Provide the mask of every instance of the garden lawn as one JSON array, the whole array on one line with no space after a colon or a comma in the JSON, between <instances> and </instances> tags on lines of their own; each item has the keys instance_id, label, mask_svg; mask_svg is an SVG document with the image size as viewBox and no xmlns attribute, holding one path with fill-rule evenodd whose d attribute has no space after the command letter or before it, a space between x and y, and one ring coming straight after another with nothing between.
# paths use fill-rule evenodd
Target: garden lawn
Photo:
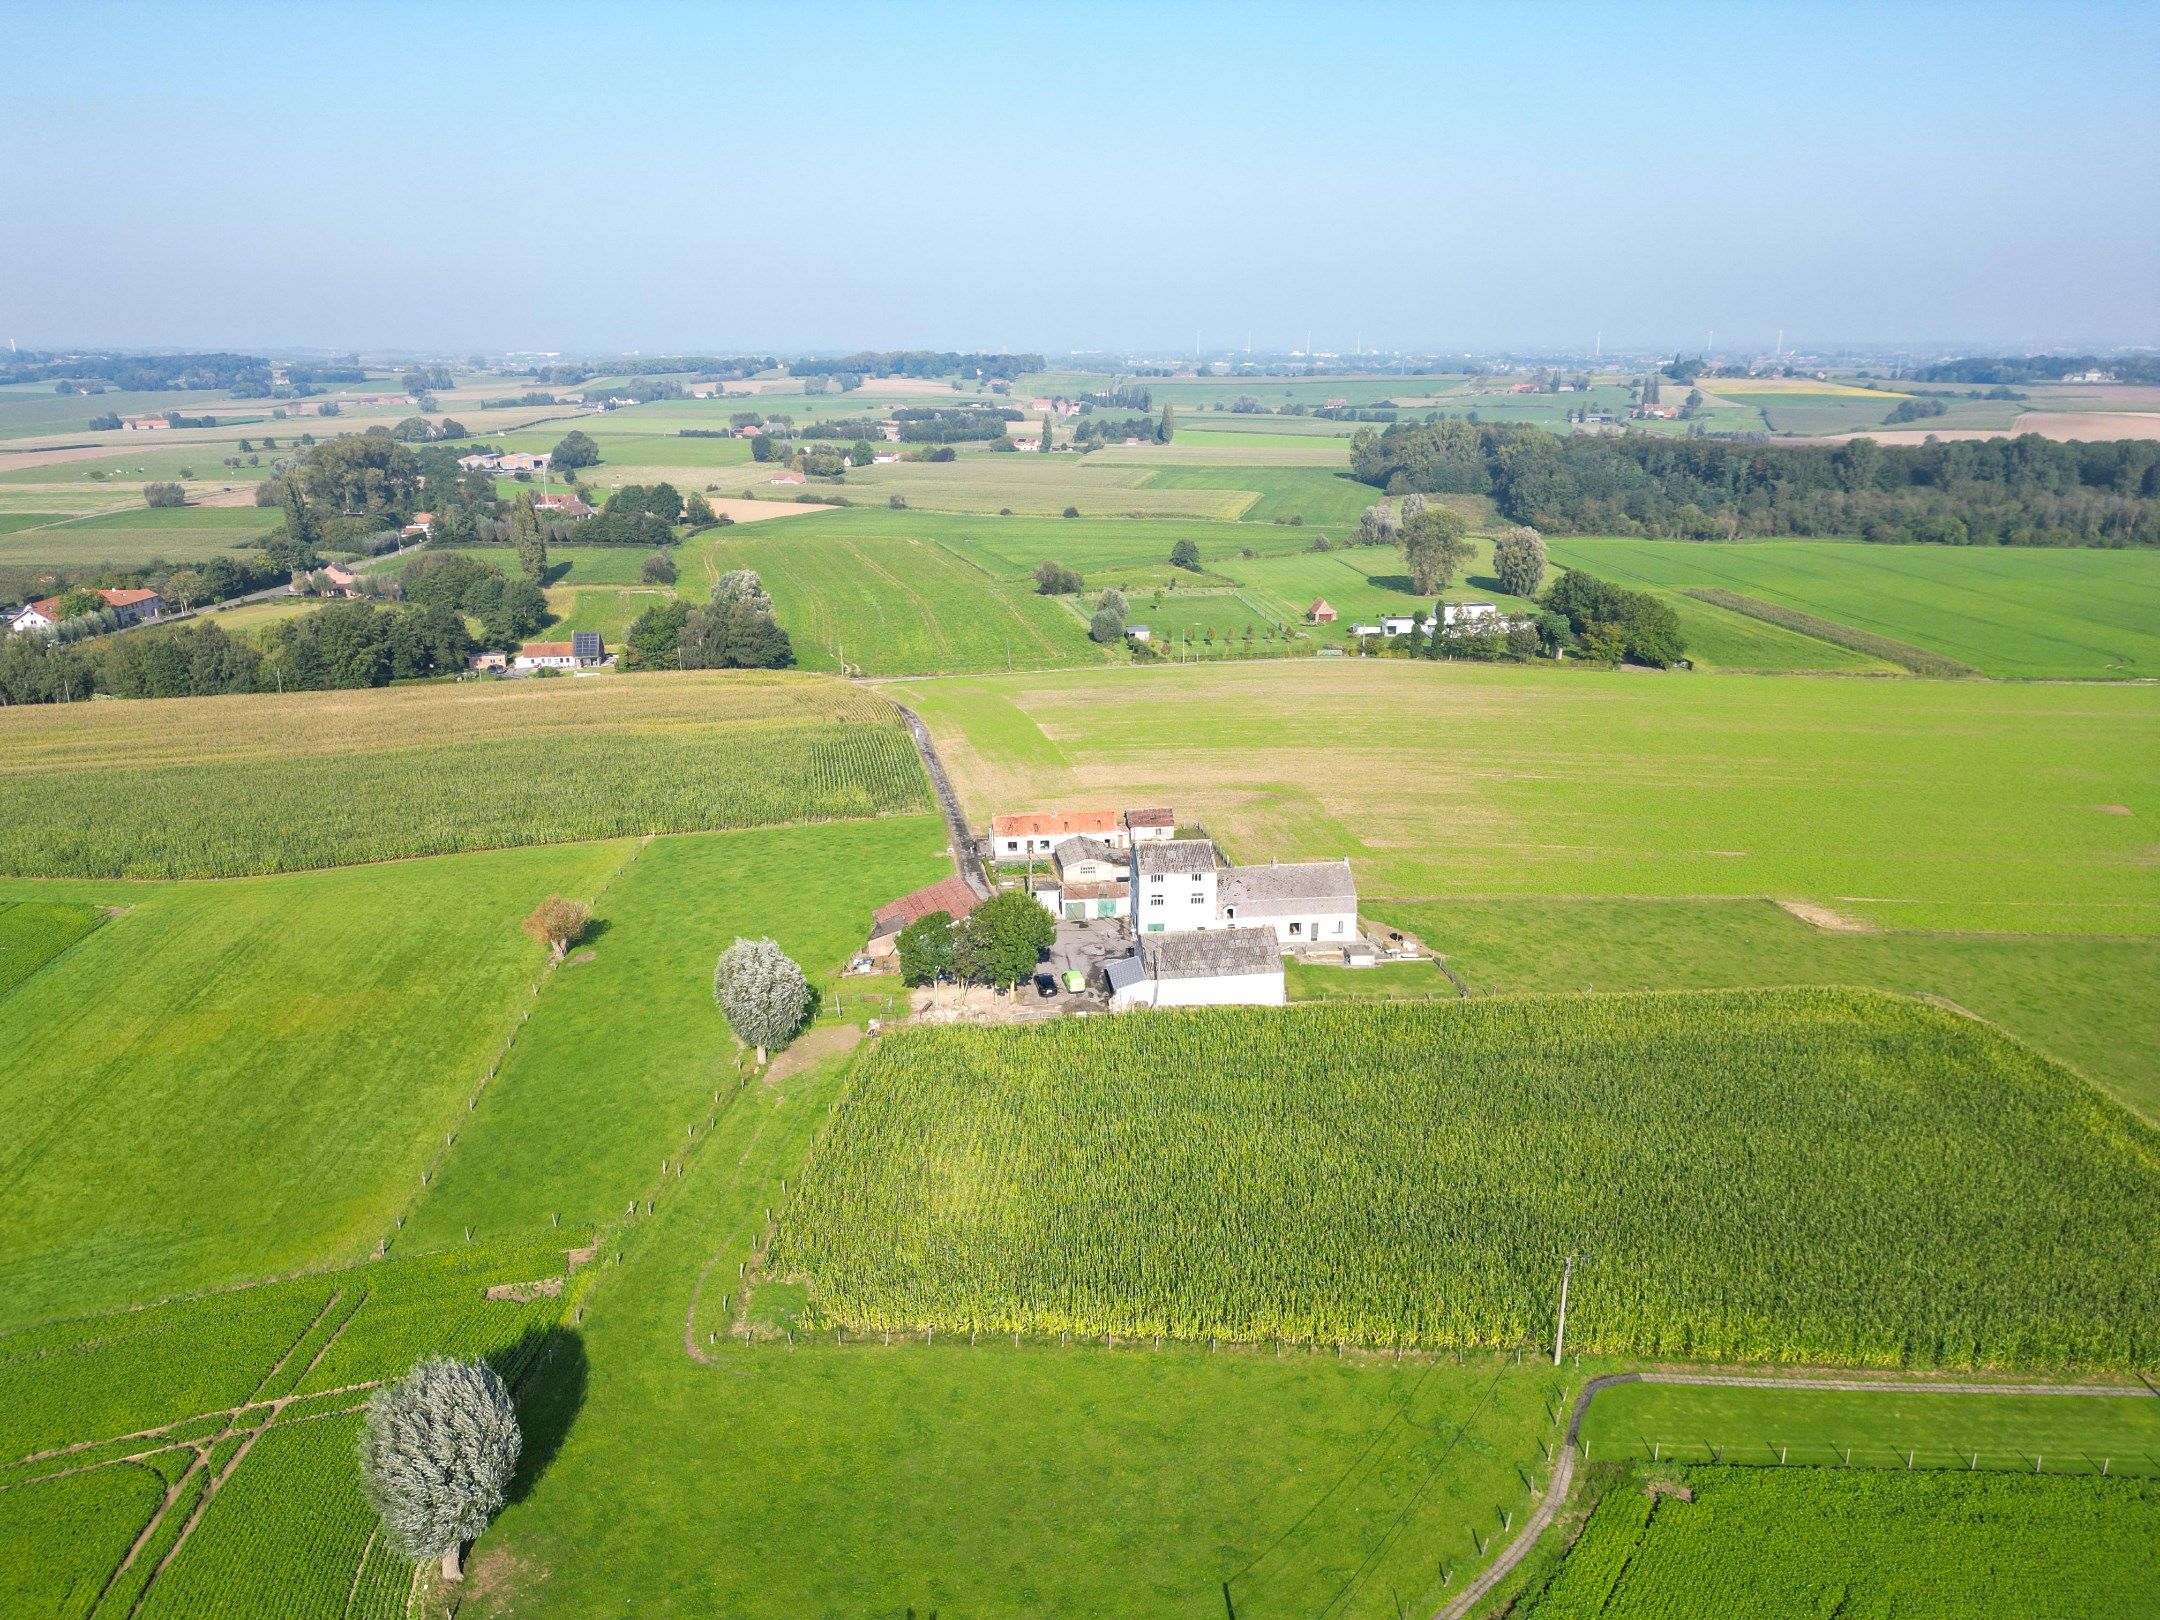
<instances>
[{"instance_id":1,"label":"garden lawn","mask_svg":"<svg viewBox=\"0 0 2160 1620\"><path fill-rule=\"evenodd\" d=\"M0 1040L13 1055L0 1079L0 1218L10 1237L0 1256L0 1327L104 1309L360 1255L386 1234L514 1025L539 974L542 954L518 924L550 892L589 897L634 845L588 844L217 884L135 885L0 882L0 899L85 900L128 907L0 1002Z\"/></svg>"},{"instance_id":2,"label":"garden lawn","mask_svg":"<svg viewBox=\"0 0 2160 1620\"><path fill-rule=\"evenodd\" d=\"M889 690L924 714L973 819L1020 806L1161 802L1210 827L1237 860L1352 858L1367 910L1383 899L1485 896L1764 896L1812 902L1891 927L2128 935L2160 931L2160 888L2150 863L2151 819L2160 814L2150 762L2160 757L2160 688L1969 682L1714 679L1693 675L1344 658L902 683Z\"/></svg>"},{"instance_id":3,"label":"garden lawn","mask_svg":"<svg viewBox=\"0 0 2160 1620\"><path fill-rule=\"evenodd\" d=\"M1995 676L2043 678L2149 678L2160 674L2160 552L2131 550L1869 545L1834 541L1770 541L1721 544L1647 540L1555 539L1548 546L1554 564L1576 567L1623 585L1668 588L1721 587L1934 651Z\"/></svg>"},{"instance_id":4,"label":"garden lawn","mask_svg":"<svg viewBox=\"0 0 2160 1620\"><path fill-rule=\"evenodd\" d=\"M731 1097L737 1084L737 1044L712 1000L712 974L717 955L738 937L775 937L842 1011L856 989L837 972L862 945L874 908L951 872L942 821L919 816L884 821L657 840L620 872L598 904L593 940L557 972L437 1179L421 1198L402 1241L424 1245L549 1230L557 1214L567 1235L610 1220L653 1181L659 1161L682 1151L687 1124L703 1125L719 1092Z\"/></svg>"}]
</instances>

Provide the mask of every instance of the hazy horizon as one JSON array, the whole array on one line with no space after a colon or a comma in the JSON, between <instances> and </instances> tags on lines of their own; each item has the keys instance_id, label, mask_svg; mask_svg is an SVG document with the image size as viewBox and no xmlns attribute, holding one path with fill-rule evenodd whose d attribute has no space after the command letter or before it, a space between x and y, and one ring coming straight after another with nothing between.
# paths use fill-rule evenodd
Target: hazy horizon
<instances>
[{"instance_id":1,"label":"hazy horizon","mask_svg":"<svg viewBox=\"0 0 2160 1620\"><path fill-rule=\"evenodd\" d=\"M1189 354L1193 349L1454 351L1697 350L1714 328L1721 351L1841 347L2107 349L2160 342L2160 8L2120 5L1876 9L1853 5L1300 9L1091 7L1084 14L833 6L801 17L695 10L605 15L555 6L424 8L399 3L319 13L246 6L156 8L14 6L19 75L0 133L14 159L10 231L0 249L0 337L45 346L720 353L920 347Z\"/></svg>"}]
</instances>

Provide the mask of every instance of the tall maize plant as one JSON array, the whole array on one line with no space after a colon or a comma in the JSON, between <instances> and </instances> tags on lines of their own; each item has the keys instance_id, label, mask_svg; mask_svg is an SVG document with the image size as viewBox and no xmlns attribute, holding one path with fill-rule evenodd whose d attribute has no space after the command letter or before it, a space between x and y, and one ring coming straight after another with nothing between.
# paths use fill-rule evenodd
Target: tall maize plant
<instances>
[{"instance_id":1,"label":"tall maize plant","mask_svg":"<svg viewBox=\"0 0 2160 1620\"><path fill-rule=\"evenodd\" d=\"M932 1029L892 1037L863 1059L776 1238L772 1274L805 1280L825 1320L868 1329L1108 1333L1437 1348L1551 1342L1563 1259L1575 1255L1567 1340L1583 1352L1896 1365L2131 1367L2160 1352L2160 1137L2064 1072L1984 1027L1900 998L1850 991L1781 991L1149 1013L1020 1030Z\"/></svg>"}]
</instances>

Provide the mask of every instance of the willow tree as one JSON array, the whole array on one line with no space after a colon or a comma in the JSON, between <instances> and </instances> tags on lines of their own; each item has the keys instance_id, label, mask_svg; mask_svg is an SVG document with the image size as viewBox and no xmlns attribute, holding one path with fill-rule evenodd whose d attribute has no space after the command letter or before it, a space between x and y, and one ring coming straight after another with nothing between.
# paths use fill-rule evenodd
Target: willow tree
<instances>
[{"instance_id":1,"label":"willow tree","mask_svg":"<svg viewBox=\"0 0 2160 1620\"><path fill-rule=\"evenodd\" d=\"M717 960L714 981L714 997L738 1039L756 1048L758 1063L765 1063L769 1049L784 1046L801 1028L811 1009L814 994L800 967L769 938L754 940L739 938Z\"/></svg>"},{"instance_id":2,"label":"willow tree","mask_svg":"<svg viewBox=\"0 0 2160 1620\"><path fill-rule=\"evenodd\" d=\"M418 1362L406 1378L377 1390L369 1402L358 1448L364 1491L396 1546L415 1562L439 1559L444 1580L462 1579L462 1549L484 1530L505 1502L522 1441L511 1397L501 1378L486 1363L430 1358Z\"/></svg>"}]
</instances>

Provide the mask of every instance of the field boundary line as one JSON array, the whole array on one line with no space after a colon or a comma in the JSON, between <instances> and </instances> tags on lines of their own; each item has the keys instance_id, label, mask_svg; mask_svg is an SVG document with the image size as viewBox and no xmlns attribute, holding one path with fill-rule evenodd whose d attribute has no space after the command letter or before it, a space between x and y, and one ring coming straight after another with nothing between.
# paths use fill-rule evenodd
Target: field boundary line
<instances>
[{"instance_id":1,"label":"field boundary line","mask_svg":"<svg viewBox=\"0 0 2160 1620\"><path fill-rule=\"evenodd\" d=\"M1605 1389L1633 1383L1712 1387L1873 1393L1887 1392L2060 1397L2109 1397L2160 1400L2160 1391L2141 1381L2141 1386L1980 1382L1933 1382L1893 1373L1872 1377L1794 1375L1788 1377L1647 1369L1596 1376L1586 1383L1576 1398L1548 1487L1520 1533L1486 1570L1435 1615L1435 1620L1462 1620L1509 1575L1533 1549L1557 1517L1572 1485L1579 1450L1581 1423L1595 1397Z\"/></svg>"}]
</instances>

